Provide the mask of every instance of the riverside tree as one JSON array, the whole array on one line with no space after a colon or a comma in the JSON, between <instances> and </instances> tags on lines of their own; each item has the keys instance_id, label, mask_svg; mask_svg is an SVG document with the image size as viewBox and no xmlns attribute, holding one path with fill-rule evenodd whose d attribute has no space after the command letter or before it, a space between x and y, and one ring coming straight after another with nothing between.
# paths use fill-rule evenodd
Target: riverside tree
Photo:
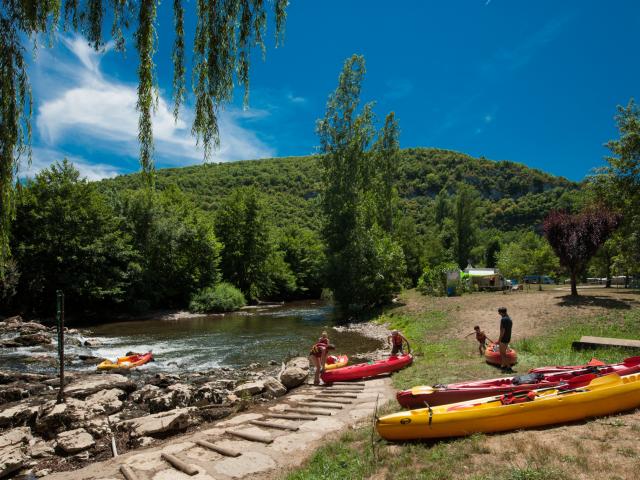
<instances>
[{"instance_id":1,"label":"riverside tree","mask_svg":"<svg viewBox=\"0 0 640 480\"><path fill-rule=\"evenodd\" d=\"M321 144L324 187L322 204L326 219L323 231L327 249L327 282L338 304L344 308L354 306L365 307L385 302L401 287L406 268L402 249L392 236L395 186L393 182L398 141L397 124L393 116L389 114L373 150L371 146L376 134L373 124L372 104L368 103L358 112L362 82L365 74L365 62L362 56L354 55L346 61L339 77L337 89L330 95L325 115L316 125ZM382 178L390 172L391 178Z\"/></svg>"},{"instance_id":2,"label":"riverside tree","mask_svg":"<svg viewBox=\"0 0 640 480\"><path fill-rule=\"evenodd\" d=\"M157 47L156 12L159 0L113 0L108 2L98 0L6 1L0 3L0 131L0 275L4 270L4 264L9 255L9 231L14 212L14 183L21 157L30 157L32 98L27 69L27 52L38 46L51 44L58 30L73 31L85 35L90 45L98 51L106 44L104 30L106 17L112 19L110 34L117 50L125 50L125 37L132 29L135 47L138 53L138 94L140 161L142 169L148 179L152 179L153 163L152 111L157 101L157 84L153 57ZM235 78L244 86L245 104L248 100L251 47L258 46L265 52L264 37L266 32L267 16L266 2L262 0L196 0L193 4L196 11L196 25L193 47L193 88L195 99L192 132L203 146L206 158L219 143L218 114L220 105L231 100ZM177 118L186 93L185 81L184 0L173 0L175 34L172 58L174 67L173 84L174 114ZM288 0L273 0L276 43L283 33Z\"/></svg>"},{"instance_id":3,"label":"riverside tree","mask_svg":"<svg viewBox=\"0 0 640 480\"><path fill-rule=\"evenodd\" d=\"M569 214L565 212L553 211L548 215L543 224L544 234L558 257L561 265L566 268L570 275L571 281L571 295L577 296L577 279L584 271L589 261L598 251L618 226L621 220L621 215L604 208L605 207L587 209L579 214Z\"/></svg>"}]
</instances>

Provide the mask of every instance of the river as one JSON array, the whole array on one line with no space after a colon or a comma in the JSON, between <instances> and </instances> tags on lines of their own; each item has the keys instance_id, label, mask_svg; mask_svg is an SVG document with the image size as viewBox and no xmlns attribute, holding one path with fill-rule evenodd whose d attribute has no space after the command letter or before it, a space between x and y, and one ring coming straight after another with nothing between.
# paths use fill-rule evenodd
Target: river
<instances>
[{"instance_id":1,"label":"river","mask_svg":"<svg viewBox=\"0 0 640 480\"><path fill-rule=\"evenodd\" d=\"M154 370L172 372L204 370L219 367L240 367L255 363L266 365L271 361L280 362L289 356L307 355L310 347L323 330L327 330L332 343L336 345L336 353L347 353L351 358L381 348L381 342L353 331L331 328L336 325L332 307L318 301L304 301L287 304L280 307L262 307L224 315L204 316L174 316L133 321L104 323L91 328L93 338L98 340L99 346L91 349L67 344L65 348L71 357L67 367L73 369L94 369L76 360L77 355L91 355L112 359L131 351L143 352L152 350L156 361L145 366L145 370ZM48 346L5 350L0 352L0 363L9 367L22 370L39 371L54 370L55 348ZM50 362L33 362L33 357L42 359L48 357Z\"/></svg>"}]
</instances>

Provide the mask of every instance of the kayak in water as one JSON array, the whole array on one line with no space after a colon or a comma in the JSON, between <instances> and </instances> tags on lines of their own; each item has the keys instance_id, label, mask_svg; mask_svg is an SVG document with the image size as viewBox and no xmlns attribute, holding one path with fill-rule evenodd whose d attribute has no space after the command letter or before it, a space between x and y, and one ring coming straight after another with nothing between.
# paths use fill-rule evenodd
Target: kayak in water
<instances>
[{"instance_id":1,"label":"kayak in water","mask_svg":"<svg viewBox=\"0 0 640 480\"><path fill-rule=\"evenodd\" d=\"M136 368L153 360L153 355L151 351L143 354L137 354L121 357L120 357L114 362L109 360L105 360L98 365L96 369L101 370L126 369Z\"/></svg>"}]
</instances>

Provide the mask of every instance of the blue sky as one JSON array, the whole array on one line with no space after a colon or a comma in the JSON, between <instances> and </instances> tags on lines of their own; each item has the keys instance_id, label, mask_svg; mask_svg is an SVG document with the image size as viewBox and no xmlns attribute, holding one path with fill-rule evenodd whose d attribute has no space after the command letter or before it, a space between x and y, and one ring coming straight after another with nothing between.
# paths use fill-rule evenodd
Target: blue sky
<instances>
[{"instance_id":1,"label":"blue sky","mask_svg":"<svg viewBox=\"0 0 640 480\"><path fill-rule=\"evenodd\" d=\"M469 0L463 1L291 0L284 44L275 50L272 34L268 39L265 63L257 51L252 62L250 109L242 110L240 90L221 118L221 147L212 161L223 161L309 154L316 151L315 121L323 115L327 96L335 87L344 59L354 53L364 54L368 66L362 101L376 100L376 113L381 120L392 109L400 122L402 147L424 146L451 149L496 160L512 160L578 181L603 163L604 143L617 135L613 118L616 106L640 95L640 65L637 61L637 33L640 29L640 1L553 1ZM34 161L29 174L64 156L74 161L88 178L97 179L138 170L137 117L135 102L137 55L130 40L124 55L111 49L94 53L83 38L61 33L53 49L41 48L29 69L36 99L34 119ZM203 159L189 133L191 111L188 103L177 125L170 116L172 23L171 2L162 2L158 11L159 44L156 59L160 92L159 107L155 118L156 160L158 168L196 164ZM192 43L195 0L187 0L187 47Z\"/></svg>"}]
</instances>

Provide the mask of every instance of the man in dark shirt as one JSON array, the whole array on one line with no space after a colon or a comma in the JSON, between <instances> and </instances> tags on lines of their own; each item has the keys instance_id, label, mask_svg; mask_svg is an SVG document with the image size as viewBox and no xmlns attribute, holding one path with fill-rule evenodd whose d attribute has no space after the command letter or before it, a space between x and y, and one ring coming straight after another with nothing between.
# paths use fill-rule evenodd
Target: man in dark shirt
<instances>
[{"instance_id":1,"label":"man in dark shirt","mask_svg":"<svg viewBox=\"0 0 640 480\"><path fill-rule=\"evenodd\" d=\"M501 367L504 371L511 372L513 371L508 363L506 352L507 354L508 344L511 339L512 325L512 321L508 315L506 307L501 307L497 310L501 317L500 325L499 348L501 359Z\"/></svg>"}]
</instances>

